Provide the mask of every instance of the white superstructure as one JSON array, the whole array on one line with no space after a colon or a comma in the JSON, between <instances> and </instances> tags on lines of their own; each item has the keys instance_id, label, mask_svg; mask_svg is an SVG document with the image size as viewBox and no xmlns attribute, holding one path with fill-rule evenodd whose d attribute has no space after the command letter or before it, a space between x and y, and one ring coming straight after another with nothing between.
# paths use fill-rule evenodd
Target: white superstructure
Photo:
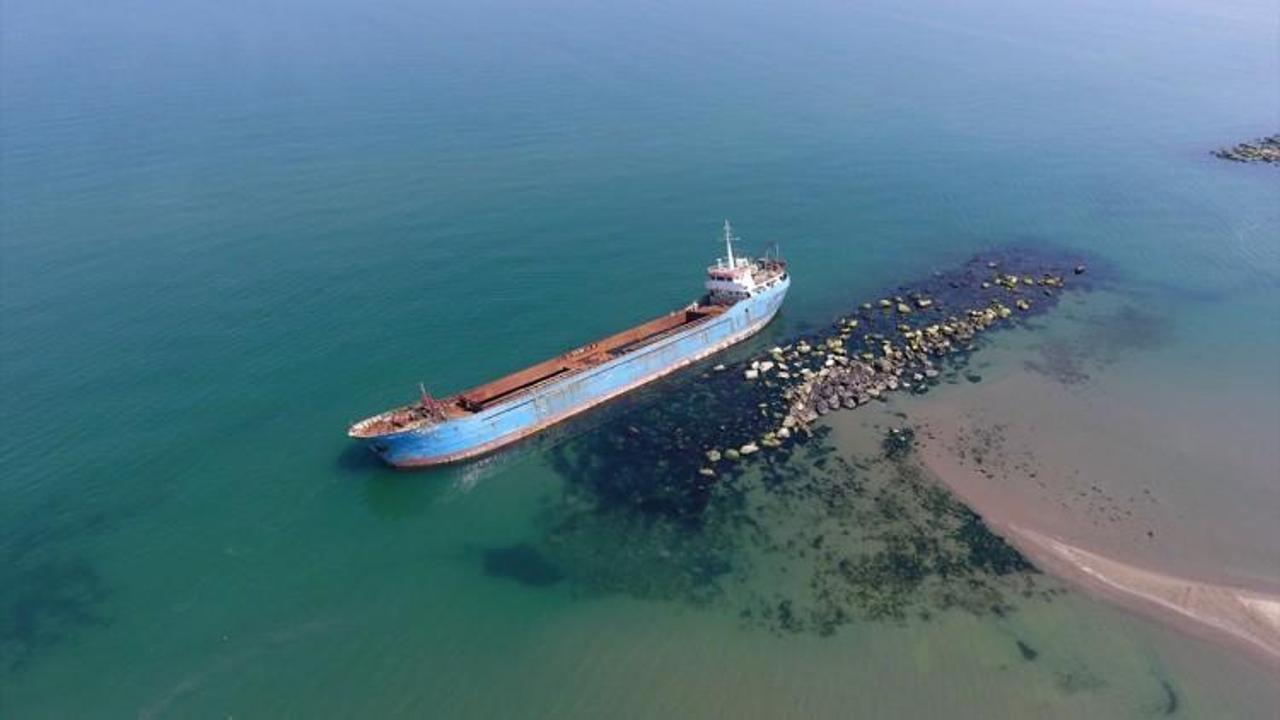
<instances>
[{"instance_id":1,"label":"white superstructure","mask_svg":"<svg viewBox=\"0 0 1280 720\"><path fill-rule=\"evenodd\" d=\"M785 265L775 260L753 260L747 257L734 256L733 241L739 239L733 236L730 222L726 219L724 225L724 240L726 247L726 257L718 259L716 264L708 267L705 285L711 303L727 305L732 304L771 287L786 278Z\"/></svg>"}]
</instances>

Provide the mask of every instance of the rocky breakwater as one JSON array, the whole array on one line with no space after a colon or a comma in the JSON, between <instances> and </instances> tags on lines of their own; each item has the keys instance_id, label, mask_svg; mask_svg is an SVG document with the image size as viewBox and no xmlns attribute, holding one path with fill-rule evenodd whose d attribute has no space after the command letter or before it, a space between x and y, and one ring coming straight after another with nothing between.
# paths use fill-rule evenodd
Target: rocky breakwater
<instances>
[{"instance_id":1,"label":"rocky breakwater","mask_svg":"<svg viewBox=\"0 0 1280 720\"><path fill-rule=\"evenodd\" d=\"M1280 164L1280 134L1259 138L1251 142L1244 142L1231 147L1227 147L1214 150L1211 154L1218 158L1235 162L1254 163Z\"/></svg>"},{"instance_id":2,"label":"rocky breakwater","mask_svg":"<svg viewBox=\"0 0 1280 720\"><path fill-rule=\"evenodd\" d=\"M861 305L856 312L837 320L831 332L801 338L791 344L775 347L742 367L742 382L763 387L766 401L758 403L761 419L773 425L760 435L736 446L706 448L700 474L712 479L723 464L739 462L752 455L780 447L811 432L811 425L821 416L840 410L850 410L885 398L892 391L923 392L939 381L948 366L961 365L976 348L979 336L996 327L1011 325L1052 307L1070 284L1083 286L1084 265L1046 259L1036 254L1003 253L989 259L975 258L958 271L935 274L932 280Z\"/></svg>"},{"instance_id":3,"label":"rocky breakwater","mask_svg":"<svg viewBox=\"0 0 1280 720\"><path fill-rule=\"evenodd\" d=\"M573 585L594 592L624 592L635 597L685 600L698 605L719 602L740 606L744 621L783 631L815 631L824 635L855 619L921 619L950 606L1000 614L1011 608L1013 598L1044 591L1025 562L984 527L980 519L925 476L915 462L910 430L891 432L879 456L871 446L850 457L829 441L831 426L817 422L820 398L828 413L890 397L894 391L923 392L938 383L976 381L967 363L991 332L1029 322L1054 307L1064 292L1081 292L1108 280L1106 266L1090 260L1087 273L1079 256L1037 242L989 250L959 266L882 289L827 328L795 335L745 360L710 359L689 372L673 374L602 409L587 432L576 433L548 451L553 469L565 479L563 496L538 515L546 534L536 547ZM525 553L503 553L500 558L532 565L517 572L527 583L555 577Z\"/></svg>"}]
</instances>

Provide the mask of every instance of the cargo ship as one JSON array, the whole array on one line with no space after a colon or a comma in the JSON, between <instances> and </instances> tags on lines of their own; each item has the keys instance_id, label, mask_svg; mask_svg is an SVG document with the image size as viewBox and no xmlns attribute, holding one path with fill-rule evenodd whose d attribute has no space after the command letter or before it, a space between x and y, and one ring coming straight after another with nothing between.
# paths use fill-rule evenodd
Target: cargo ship
<instances>
[{"instance_id":1,"label":"cargo ship","mask_svg":"<svg viewBox=\"0 0 1280 720\"><path fill-rule=\"evenodd\" d=\"M421 467L467 460L503 447L746 339L767 325L781 306L791 282L786 264L776 254L755 259L734 254L732 227L726 219L724 226L725 256L706 269L705 295L686 307L479 386L443 399L432 398L423 387L418 402L390 410L352 424L347 435L365 442L382 460L396 467Z\"/></svg>"}]
</instances>

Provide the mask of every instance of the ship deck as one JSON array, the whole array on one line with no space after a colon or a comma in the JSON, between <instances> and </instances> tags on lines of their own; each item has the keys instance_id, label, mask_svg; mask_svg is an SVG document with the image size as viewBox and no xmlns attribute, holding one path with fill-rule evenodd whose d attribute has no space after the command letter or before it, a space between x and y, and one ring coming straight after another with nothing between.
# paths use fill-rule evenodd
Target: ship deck
<instances>
[{"instance_id":1,"label":"ship deck","mask_svg":"<svg viewBox=\"0 0 1280 720\"><path fill-rule=\"evenodd\" d=\"M435 420L446 420L464 417L512 400L547 384L579 373L640 349L723 314L731 306L695 304L583 346L442 400L433 409L417 404L394 409L361 421L350 428L349 435L366 438L401 431Z\"/></svg>"}]
</instances>

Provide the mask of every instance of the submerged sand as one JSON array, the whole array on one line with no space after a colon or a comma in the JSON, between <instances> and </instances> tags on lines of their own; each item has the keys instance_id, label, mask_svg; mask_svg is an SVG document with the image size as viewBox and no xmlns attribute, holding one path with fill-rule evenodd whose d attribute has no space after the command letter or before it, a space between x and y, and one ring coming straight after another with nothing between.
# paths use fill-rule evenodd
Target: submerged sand
<instances>
[{"instance_id":1,"label":"submerged sand","mask_svg":"<svg viewBox=\"0 0 1280 720\"><path fill-rule=\"evenodd\" d=\"M1260 533L1250 529L1247 507L1241 511L1243 530L1228 538L1223 529L1232 516L1200 499L1213 488L1188 492L1188 472L1188 456L1161 456L1158 436L1171 433L1165 421L1145 417L1140 421L1107 413L1109 401L1093 393L1066 387L1034 372L1018 370L970 392L950 391L912 404L907 413L920 432L919 457L927 467L981 515L991 527L1031 558L1038 566L1108 600L1172 624L1196 636L1231 643L1280 673L1280 579L1266 572L1267 557L1275 558L1268 538L1246 548Z\"/></svg>"},{"instance_id":2,"label":"submerged sand","mask_svg":"<svg viewBox=\"0 0 1280 720\"><path fill-rule=\"evenodd\" d=\"M1119 296L1097 293L1068 301L1045 326L1005 334L924 396L897 396L886 405L826 416L841 445L856 452L874 452L888 427L913 426L917 460L1003 536L1040 567L1124 608L1158 619L1185 632L1242 650L1272 672L1280 672L1280 531L1275 520L1280 497L1274 469L1280 466L1280 450L1273 438L1278 418L1263 408L1269 400L1248 382L1236 382L1220 361L1213 374L1176 369L1198 365L1178 356L1166 363L1148 362L1155 349L1168 356L1199 352L1196 342L1177 348L1166 323Z\"/></svg>"}]
</instances>

